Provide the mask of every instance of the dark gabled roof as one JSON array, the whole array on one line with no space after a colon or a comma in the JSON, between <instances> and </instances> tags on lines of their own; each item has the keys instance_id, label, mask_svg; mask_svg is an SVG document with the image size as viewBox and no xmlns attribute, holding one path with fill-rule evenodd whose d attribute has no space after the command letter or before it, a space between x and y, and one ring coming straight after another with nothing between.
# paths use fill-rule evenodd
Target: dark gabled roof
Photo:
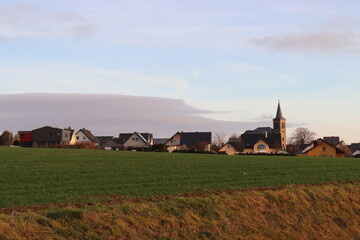
<instances>
[{"instance_id":1,"label":"dark gabled roof","mask_svg":"<svg viewBox=\"0 0 360 240\"><path fill-rule=\"evenodd\" d=\"M326 142L331 144L335 146L339 143L340 143L340 138L336 136L337 137L332 136L330 137L324 137L323 140L326 141Z\"/></svg>"},{"instance_id":2,"label":"dark gabled roof","mask_svg":"<svg viewBox=\"0 0 360 240\"><path fill-rule=\"evenodd\" d=\"M353 144L349 145L349 147L352 153L357 152L355 151L360 150L360 143L351 143Z\"/></svg>"},{"instance_id":3,"label":"dark gabled roof","mask_svg":"<svg viewBox=\"0 0 360 240\"><path fill-rule=\"evenodd\" d=\"M153 134L149 133L140 133L140 134L143 138L149 142L153 139Z\"/></svg>"},{"instance_id":4,"label":"dark gabled roof","mask_svg":"<svg viewBox=\"0 0 360 240\"><path fill-rule=\"evenodd\" d=\"M241 137L244 143L244 147L247 148L253 148L256 143L261 140L262 140L269 145L270 148L281 148L281 135L279 134L268 134L267 138L266 139L265 134L242 134Z\"/></svg>"},{"instance_id":5,"label":"dark gabled roof","mask_svg":"<svg viewBox=\"0 0 360 240\"><path fill-rule=\"evenodd\" d=\"M99 143L98 139L91 133L91 131L84 128L82 129L81 129L77 132L81 132L80 131L84 133L84 134L91 142L95 143Z\"/></svg>"},{"instance_id":6,"label":"dark gabled roof","mask_svg":"<svg viewBox=\"0 0 360 240\"><path fill-rule=\"evenodd\" d=\"M280 104L280 100L278 103L278 106L276 116L274 119L275 120L279 120L284 119L285 121L285 118L283 116Z\"/></svg>"},{"instance_id":7,"label":"dark gabled roof","mask_svg":"<svg viewBox=\"0 0 360 240\"><path fill-rule=\"evenodd\" d=\"M32 130L32 132L46 130L62 131L62 129L54 127L49 126L46 126Z\"/></svg>"},{"instance_id":8,"label":"dark gabled roof","mask_svg":"<svg viewBox=\"0 0 360 240\"><path fill-rule=\"evenodd\" d=\"M234 149L240 152L241 151L242 151L240 144L239 143L241 142L230 142L230 141L224 145L228 144L234 147Z\"/></svg>"},{"instance_id":9,"label":"dark gabled roof","mask_svg":"<svg viewBox=\"0 0 360 240\"><path fill-rule=\"evenodd\" d=\"M265 134L266 131L268 134L272 134L273 130L272 128L268 127L258 127L260 128L256 128L255 130L248 130L243 133L246 134Z\"/></svg>"},{"instance_id":10,"label":"dark gabled roof","mask_svg":"<svg viewBox=\"0 0 360 240\"><path fill-rule=\"evenodd\" d=\"M207 144L211 144L211 136L212 136L211 132L181 132L180 145L187 145L187 147L194 147L200 143L201 142L206 142Z\"/></svg>"},{"instance_id":11,"label":"dark gabled roof","mask_svg":"<svg viewBox=\"0 0 360 240\"><path fill-rule=\"evenodd\" d=\"M237 143L242 142L242 140L239 136L238 138L229 138L228 144L229 143Z\"/></svg>"},{"instance_id":12,"label":"dark gabled roof","mask_svg":"<svg viewBox=\"0 0 360 240\"><path fill-rule=\"evenodd\" d=\"M302 150L304 150L312 144L302 144L298 147Z\"/></svg>"},{"instance_id":13,"label":"dark gabled roof","mask_svg":"<svg viewBox=\"0 0 360 240\"><path fill-rule=\"evenodd\" d=\"M119 147L119 144L115 141L113 140L115 139L111 139L102 144L102 147Z\"/></svg>"},{"instance_id":14,"label":"dark gabled roof","mask_svg":"<svg viewBox=\"0 0 360 240\"><path fill-rule=\"evenodd\" d=\"M119 136L119 138L116 138L116 142L119 144L123 144L122 145L135 133L120 133Z\"/></svg>"},{"instance_id":15,"label":"dark gabled roof","mask_svg":"<svg viewBox=\"0 0 360 240\"><path fill-rule=\"evenodd\" d=\"M160 144L164 144L170 139L168 138L154 138L153 141L154 141L154 145Z\"/></svg>"},{"instance_id":16,"label":"dark gabled roof","mask_svg":"<svg viewBox=\"0 0 360 240\"><path fill-rule=\"evenodd\" d=\"M113 139L113 136L96 136L96 139L98 139L99 143L102 145L106 143L108 141Z\"/></svg>"}]
</instances>

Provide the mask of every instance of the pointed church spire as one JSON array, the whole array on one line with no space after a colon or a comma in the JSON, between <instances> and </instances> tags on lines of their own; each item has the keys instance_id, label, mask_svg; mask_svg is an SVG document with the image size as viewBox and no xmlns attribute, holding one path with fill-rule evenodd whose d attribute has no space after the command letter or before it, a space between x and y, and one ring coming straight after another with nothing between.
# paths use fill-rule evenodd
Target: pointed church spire
<instances>
[{"instance_id":1,"label":"pointed church spire","mask_svg":"<svg viewBox=\"0 0 360 240\"><path fill-rule=\"evenodd\" d=\"M278 106L276 116L274 120L285 119L283 116L280 104L280 99L278 102Z\"/></svg>"}]
</instances>

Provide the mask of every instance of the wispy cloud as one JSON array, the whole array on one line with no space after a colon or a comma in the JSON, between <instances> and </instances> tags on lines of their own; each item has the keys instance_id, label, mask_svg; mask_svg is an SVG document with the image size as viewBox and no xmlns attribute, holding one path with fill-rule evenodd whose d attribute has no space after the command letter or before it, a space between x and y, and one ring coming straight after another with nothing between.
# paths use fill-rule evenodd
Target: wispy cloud
<instances>
[{"instance_id":1,"label":"wispy cloud","mask_svg":"<svg viewBox=\"0 0 360 240\"><path fill-rule=\"evenodd\" d=\"M321 53L335 54L339 53L354 54L360 54L360 19L338 18L333 18L321 24L319 24L314 29L307 32L292 33L280 35L270 35L252 39L250 42L256 46L263 47L273 50L280 51L287 51ZM308 26L304 25L302 26L294 27L294 29L314 28L313 26Z\"/></svg>"},{"instance_id":2,"label":"wispy cloud","mask_svg":"<svg viewBox=\"0 0 360 240\"><path fill-rule=\"evenodd\" d=\"M114 93L151 96L153 95L162 96L176 96L180 95L187 89L188 85L186 80L180 76L175 75L145 74L123 70L118 70L94 67L79 64L53 63L51 64L37 64L22 68L21 70L10 68L3 68L4 71L0 71L0 78L7 80L7 87L1 89L0 93L52 92L92 93ZM29 83L29 77L32 77Z\"/></svg>"},{"instance_id":3,"label":"wispy cloud","mask_svg":"<svg viewBox=\"0 0 360 240\"><path fill-rule=\"evenodd\" d=\"M28 5L13 5L15 6L4 7L0 7L0 25L2 38L14 39L28 37L71 37L77 39L85 39L96 33L96 27L87 20L84 16L67 11L57 12L48 11L38 6Z\"/></svg>"}]
</instances>

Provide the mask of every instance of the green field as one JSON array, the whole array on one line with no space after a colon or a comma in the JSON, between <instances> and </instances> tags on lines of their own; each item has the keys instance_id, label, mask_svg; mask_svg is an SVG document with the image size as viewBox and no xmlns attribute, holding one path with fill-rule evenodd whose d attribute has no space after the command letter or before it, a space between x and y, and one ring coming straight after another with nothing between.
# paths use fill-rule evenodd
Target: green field
<instances>
[{"instance_id":1,"label":"green field","mask_svg":"<svg viewBox=\"0 0 360 240\"><path fill-rule=\"evenodd\" d=\"M200 191L239 189L247 187L262 186L275 186L291 184L308 184L338 181L355 181L360 180L360 159L312 158L253 156L234 156L164 153L154 153L111 151L63 149L42 149L0 148L0 208L82 202L87 201L105 201L107 196L144 197L179 194Z\"/></svg>"}]
</instances>

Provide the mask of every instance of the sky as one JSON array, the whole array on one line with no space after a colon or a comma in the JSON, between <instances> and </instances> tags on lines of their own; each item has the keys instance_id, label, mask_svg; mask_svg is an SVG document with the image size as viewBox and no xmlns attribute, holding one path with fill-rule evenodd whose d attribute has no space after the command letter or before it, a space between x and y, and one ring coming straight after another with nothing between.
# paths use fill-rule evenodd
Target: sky
<instances>
[{"instance_id":1,"label":"sky","mask_svg":"<svg viewBox=\"0 0 360 240\"><path fill-rule=\"evenodd\" d=\"M98 135L107 135L127 131L152 131L156 137L168 137L177 131L220 131L230 134L240 134L247 129L265 126L271 126L279 99L288 125L288 136L296 127L307 127L319 136L339 136L348 143L360 141L360 114L358 90L360 86L360 2L352 0L256 0L101 0L1 0L0 5L0 131L7 129L14 131L31 129L47 125L61 127L88 128Z\"/></svg>"}]
</instances>

